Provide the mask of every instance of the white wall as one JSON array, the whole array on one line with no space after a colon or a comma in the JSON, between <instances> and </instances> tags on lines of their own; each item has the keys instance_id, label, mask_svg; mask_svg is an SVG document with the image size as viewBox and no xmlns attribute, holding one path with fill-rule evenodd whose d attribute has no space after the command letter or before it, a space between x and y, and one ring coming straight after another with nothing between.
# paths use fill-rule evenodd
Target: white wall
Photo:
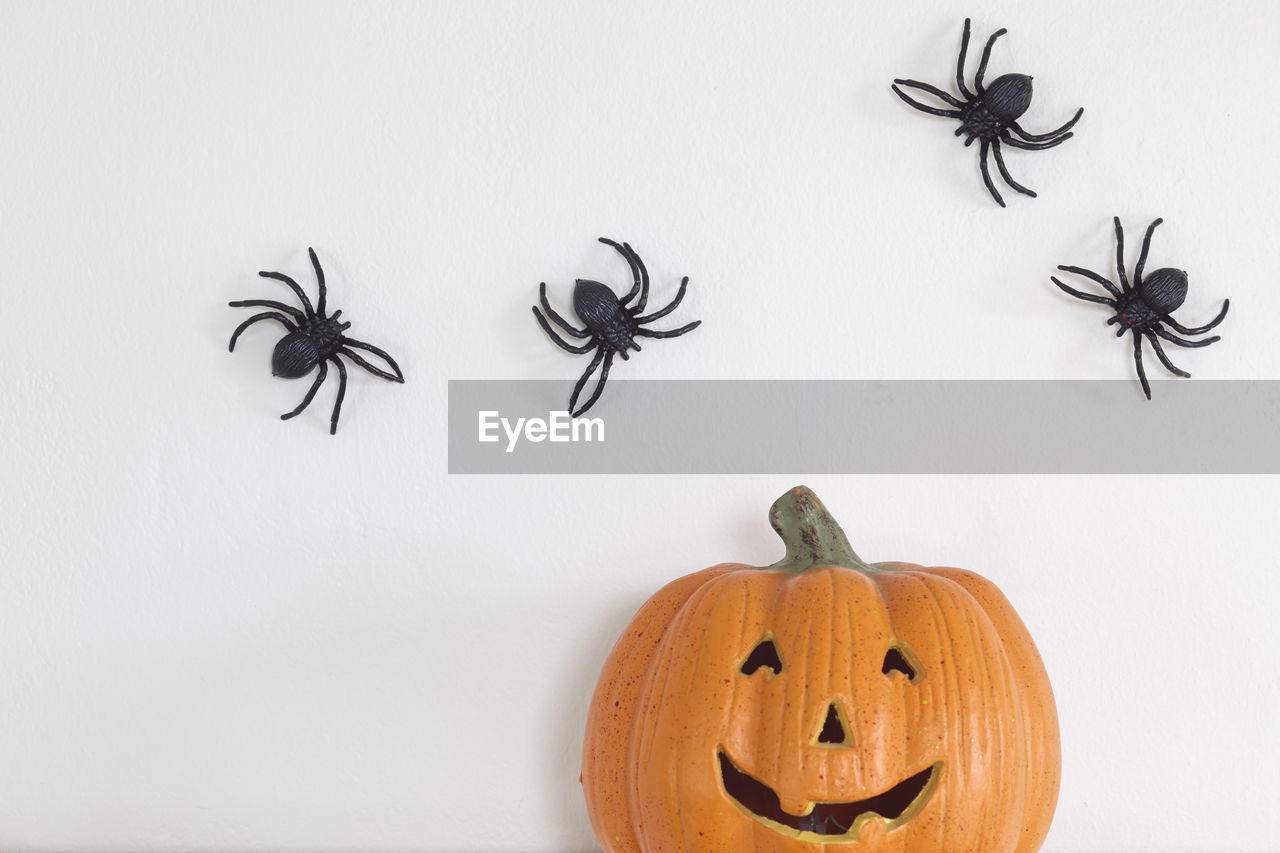
<instances>
[{"instance_id":1,"label":"white wall","mask_svg":"<svg viewBox=\"0 0 1280 853\"><path fill-rule=\"evenodd\" d=\"M764 519L771 499L803 479L834 507L863 557L965 565L998 582L1031 626L1055 683L1063 726L1064 790L1047 851L1275 851L1280 586L1275 559L1280 483L1276 478L831 478L465 478L446 475L446 379L575 377L584 365L551 346L528 313L542 279L564 300L575 276L623 278L600 234L630 240L649 263L659 295L692 276L683 316L706 320L699 332L619 366L613 375L652 378L1131 378L1128 344L1107 337L1099 310L1058 294L1046 278L1058 262L1110 269L1112 214L1136 231L1163 215L1152 263L1191 271L1185 319L1203 322L1230 296L1222 343L1176 359L1198 378L1280 378L1277 268L1280 8L1271 2L837 3L409 3L403 4L7 3L0 8L0 310L6 341L0 381L0 847L7 849L582 850L594 847L576 779L585 707L600 664L629 614L667 579L722 560L773 561L780 551ZM907 110L887 88L903 74L947 87L965 13L980 39L1006 25L988 76L1018 69L1036 76L1028 129L1049 129L1086 106L1077 137L1052 152L1009 154L1010 170L1042 195L996 210L948 123ZM326 433L333 380L303 417L281 424L307 386L269 376L275 328L254 327L228 355L234 298L288 296L256 270L281 269L308 283L307 245L327 264L332 305L405 367L404 387L353 373L339 435ZM1116 441L1142 441L1115 412Z\"/></svg>"}]
</instances>

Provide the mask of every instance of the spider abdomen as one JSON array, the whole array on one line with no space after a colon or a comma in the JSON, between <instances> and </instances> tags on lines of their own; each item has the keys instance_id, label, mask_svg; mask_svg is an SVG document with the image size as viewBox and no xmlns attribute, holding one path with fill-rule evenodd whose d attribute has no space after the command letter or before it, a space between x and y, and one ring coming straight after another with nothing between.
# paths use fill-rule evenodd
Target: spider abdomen
<instances>
[{"instance_id":1,"label":"spider abdomen","mask_svg":"<svg viewBox=\"0 0 1280 853\"><path fill-rule=\"evenodd\" d=\"M601 283L587 280L580 280L576 283L573 300L575 312L591 332L615 350L622 352L630 348L635 329L632 320L611 289Z\"/></svg>"},{"instance_id":2,"label":"spider abdomen","mask_svg":"<svg viewBox=\"0 0 1280 853\"><path fill-rule=\"evenodd\" d=\"M597 332L601 332L615 322L618 316L623 310L618 298L611 289L601 283L588 280L577 280L573 296L574 310L590 330Z\"/></svg>"},{"instance_id":3,"label":"spider abdomen","mask_svg":"<svg viewBox=\"0 0 1280 853\"><path fill-rule=\"evenodd\" d=\"M1188 280L1185 271L1168 268L1162 268L1149 273L1142 281L1140 287L1142 298L1155 312L1166 315L1180 307L1185 300L1188 289Z\"/></svg>"},{"instance_id":4,"label":"spider abdomen","mask_svg":"<svg viewBox=\"0 0 1280 853\"><path fill-rule=\"evenodd\" d=\"M1007 74L997 78L988 85L982 96L982 100L987 110L998 120L1006 124L1015 120L1024 114L1029 107L1032 96L1032 79L1029 75L1015 74Z\"/></svg>"},{"instance_id":5,"label":"spider abdomen","mask_svg":"<svg viewBox=\"0 0 1280 853\"><path fill-rule=\"evenodd\" d=\"M310 372L322 357L320 347L307 335L299 330L287 335L277 343L272 356L272 372L274 376L286 378L298 378Z\"/></svg>"}]
</instances>

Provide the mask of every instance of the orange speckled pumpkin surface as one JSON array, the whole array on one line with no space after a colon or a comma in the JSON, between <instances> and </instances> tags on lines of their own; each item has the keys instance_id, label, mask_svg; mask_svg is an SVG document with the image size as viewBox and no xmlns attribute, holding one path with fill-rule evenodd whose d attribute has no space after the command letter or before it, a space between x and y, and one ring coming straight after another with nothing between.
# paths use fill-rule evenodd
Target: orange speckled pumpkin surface
<instances>
[{"instance_id":1,"label":"orange speckled pumpkin surface","mask_svg":"<svg viewBox=\"0 0 1280 853\"><path fill-rule=\"evenodd\" d=\"M581 779L594 832L609 853L730 853L870 851L900 853L1034 853L1043 843L1056 805L1060 771L1058 723L1050 684L1031 636L997 587L970 571L895 563L863 564L812 492L800 486L774 503L769 519L787 545L787 557L767 569L727 563L678 579L655 594L632 619L607 661L590 706Z\"/></svg>"}]
</instances>

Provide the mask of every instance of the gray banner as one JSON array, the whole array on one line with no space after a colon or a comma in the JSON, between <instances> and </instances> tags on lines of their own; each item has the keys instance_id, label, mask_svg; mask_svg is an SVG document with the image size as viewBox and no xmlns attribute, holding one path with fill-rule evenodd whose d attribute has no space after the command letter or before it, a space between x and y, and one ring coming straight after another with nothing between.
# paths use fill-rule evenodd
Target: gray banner
<instances>
[{"instance_id":1,"label":"gray banner","mask_svg":"<svg viewBox=\"0 0 1280 853\"><path fill-rule=\"evenodd\" d=\"M601 400L581 419L572 422L564 411L573 383L561 381L449 381L449 471L458 474L1280 474L1280 381L1153 381L1153 401L1147 401L1134 381L610 381Z\"/></svg>"}]
</instances>

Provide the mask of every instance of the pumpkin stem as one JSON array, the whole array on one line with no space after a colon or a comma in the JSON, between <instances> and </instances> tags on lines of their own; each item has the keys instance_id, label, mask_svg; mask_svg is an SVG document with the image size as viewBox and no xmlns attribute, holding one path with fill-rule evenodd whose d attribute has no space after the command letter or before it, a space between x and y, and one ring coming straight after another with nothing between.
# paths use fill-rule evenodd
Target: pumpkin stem
<instances>
[{"instance_id":1,"label":"pumpkin stem","mask_svg":"<svg viewBox=\"0 0 1280 853\"><path fill-rule=\"evenodd\" d=\"M871 572L876 570L861 559L853 550L839 524L807 486L797 486L775 501L770 510L770 524L782 539L786 547L786 554L783 559L766 568L787 571L797 574L813 568L836 566Z\"/></svg>"}]
</instances>

